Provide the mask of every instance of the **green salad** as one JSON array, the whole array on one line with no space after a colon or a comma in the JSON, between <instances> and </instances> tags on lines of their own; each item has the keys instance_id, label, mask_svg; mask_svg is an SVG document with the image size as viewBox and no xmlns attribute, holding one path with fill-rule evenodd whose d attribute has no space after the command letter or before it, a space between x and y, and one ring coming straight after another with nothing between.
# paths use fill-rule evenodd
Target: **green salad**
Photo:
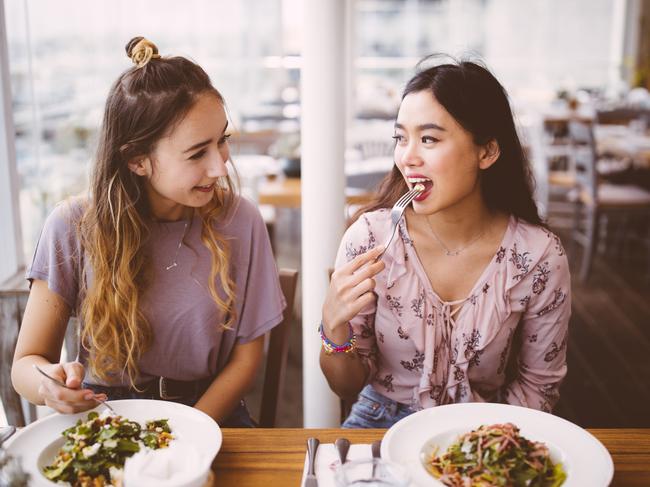
<instances>
[{"instance_id":1,"label":"green salad","mask_svg":"<svg viewBox=\"0 0 650 487\"><path fill-rule=\"evenodd\" d=\"M147 422L144 428L138 423L118 416L104 415L100 416L97 412L90 412L85 421L79 420L76 425L61 432L66 440L52 464L43 469L44 475L53 482L67 482L74 487L100 487L120 484L121 473L127 458L144 448L155 449L167 447L173 438L167 419L161 419Z\"/></svg>"},{"instance_id":2,"label":"green salad","mask_svg":"<svg viewBox=\"0 0 650 487\"><path fill-rule=\"evenodd\" d=\"M480 427L459 437L457 441L451 445L443 455L427 459L425 465L430 473L446 485L452 487L558 487L565 481L566 475L561 463L554 464L551 460L548 448L545 444L528 440L520 435L518 427L510 423L504 423Z\"/></svg>"}]
</instances>

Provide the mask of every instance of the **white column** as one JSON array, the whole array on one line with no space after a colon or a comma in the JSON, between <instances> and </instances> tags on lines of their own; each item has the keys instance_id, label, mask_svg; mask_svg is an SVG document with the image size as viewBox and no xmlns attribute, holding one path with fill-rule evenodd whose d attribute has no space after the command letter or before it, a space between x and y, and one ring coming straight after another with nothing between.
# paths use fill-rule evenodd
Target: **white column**
<instances>
[{"instance_id":1,"label":"white column","mask_svg":"<svg viewBox=\"0 0 650 487\"><path fill-rule=\"evenodd\" d=\"M344 229L344 191L345 187L344 164L345 97L344 80L345 61L344 46L344 24L345 0L310 0L303 10L303 44L301 78L301 162L302 194L302 286L304 426L308 428L338 426L339 401L329 388L319 366L320 341L317 332L323 302L328 284L328 269L333 266L337 248Z\"/></svg>"},{"instance_id":2,"label":"white column","mask_svg":"<svg viewBox=\"0 0 650 487\"><path fill-rule=\"evenodd\" d=\"M345 106L345 134L347 137L349 129L353 126L356 110L355 98L356 94L356 64L357 52L355 21L355 4L356 0L344 0L345 9L344 16L344 33L343 37L344 63L345 63L344 72Z\"/></svg>"},{"instance_id":3,"label":"white column","mask_svg":"<svg viewBox=\"0 0 650 487\"><path fill-rule=\"evenodd\" d=\"M4 7L4 2L0 1L0 257L0 283L14 274L23 263L22 237L19 217L20 213L18 201L19 186L16 168L16 158L14 141L15 131L13 120L8 54L6 23Z\"/></svg>"},{"instance_id":4,"label":"white column","mask_svg":"<svg viewBox=\"0 0 650 487\"><path fill-rule=\"evenodd\" d=\"M625 41L626 15L626 11L628 7L628 0L614 0L612 8L612 26L610 40L609 82L610 89L618 91L622 90L624 58L623 60Z\"/></svg>"},{"instance_id":5,"label":"white column","mask_svg":"<svg viewBox=\"0 0 650 487\"><path fill-rule=\"evenodd\" d=\"M644 14L641 0L626 0L625 15L623 29L622 62L622 70L621 74L624 81L631 87L633 86L634 76L638 54L640 48L642 19ZM650 8L650 3L645 0L646 9Z\"/></svg>"}]
</instances>

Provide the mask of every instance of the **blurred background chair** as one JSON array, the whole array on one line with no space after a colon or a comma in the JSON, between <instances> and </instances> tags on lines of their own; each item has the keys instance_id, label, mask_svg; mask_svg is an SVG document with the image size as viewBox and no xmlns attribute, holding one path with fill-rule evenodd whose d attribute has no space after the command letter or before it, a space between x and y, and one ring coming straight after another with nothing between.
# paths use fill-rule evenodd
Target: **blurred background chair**
<instances>
[{"instance_id":1,"label":"blurred background chair","mask_svg":"<svg viewBox=\"0 0 650 487\"><path fill-rule=\"evenodd\" d=\"M21 323L29 293L28 281L24 277L24 271L20 271L0 285L0 396L8 424L21 427L28 424L36 419L36 406L26 401L15 391L11 382L11 367L15 348ZM76 318L71 318L65 335L63 351L67 357L76 357L78 348L77 334L78 324Z\"/></svg>"},{"instance_id":2,"label":"blurred background chair","mask_svg":"<svg viewBox=\"0 0 650 487\"><path fill-rule=\"evenodd\" d=\"M265 372L260 413L259 426L267 428L274 427L279 406L281 394L284 383L287 360L290 331L293 314L294 302L298 276L298 271L291 269L280 269L280 284L287 304L282 322L271 330L269 334Z\"/></svg>"},{"instance_id":3,"label":"blurred background chair","mask_svg":"<svg viewBox=\"0 0 650 487\"><path fill-rule=\"evenodd\" d=\"M25 307L28 293L27 287L19 278L18 273L15 277L4 283L0 292L0 397L8 423L15 426L26 426L26 420L20 397L13 388L10 375L12 361L20 324ZM33 411L35 417L35 407Z\"/></svg>"},{"instance_id":4,"label":"blurred background chair","mask_svg":"<svg viewBox=\"0 0 650 487\"><path fill-rule=\"evenodd\" d=\"M573 224L574 205L569 200L568 196L576 185L575 165L573 160L570 140L568 134L568 118L562 117L547 117L543 120L542 139L543 160L546 182L546 215L549 223L552 227L557 229L561 228L566 229L571 228Z\"/></svg>"},{"instance_id":5,"label":"blurred background chair","mask_svg":"<svg viewBox=\"0 0 650 487\"><path fill-rule=\"evenodd\" d=\"M580 262L579 277L583 283L588 279L595 254L600 244L610 240L612 229L616 230L616 247L619 257L630 257L633 244L640 244L644 247L648 269L650 274L650 239L647 234L650 221L650 192L633 184L619 185L601 181L597 171L597 157L592 124L587 122L574 120L569 122L568 129L573 151L573 159L575 166L576 187L570 198L575 204L574 222L572 236L572 248L576 251L579 244L582 248L582 257Z\"/></svg>"}]
</instances>

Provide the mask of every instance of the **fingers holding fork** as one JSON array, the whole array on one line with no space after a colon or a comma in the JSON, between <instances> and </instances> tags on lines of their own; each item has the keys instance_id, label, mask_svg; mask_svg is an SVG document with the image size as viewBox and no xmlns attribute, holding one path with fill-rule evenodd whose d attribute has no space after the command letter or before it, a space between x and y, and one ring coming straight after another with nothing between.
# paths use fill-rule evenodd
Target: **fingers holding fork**
<instances>
[{"instance_id":1,"label":"fingers holding fork","mask_svg":"<svg viewBox=\"0 0 650 487\"><path fill-rule=\"evenodd\" d=\"M106 402L107 398L106 394L95 394L92 390L86 389L87 390L80 389L81 381L78 376L83 377L83 366L75 362L61 364L55 364L53 372L49 373L37 364L33 364L34 369L40 374L48 380L41 383L39 391L46 405L60 413L69 414L78 412L90 409L100 403L107 407L114 416L116 414L112 407ZM81 368L81 374L79 374L78 368ZM78 387L74 387L77 383Z\"/></svg>"}]
</instances>

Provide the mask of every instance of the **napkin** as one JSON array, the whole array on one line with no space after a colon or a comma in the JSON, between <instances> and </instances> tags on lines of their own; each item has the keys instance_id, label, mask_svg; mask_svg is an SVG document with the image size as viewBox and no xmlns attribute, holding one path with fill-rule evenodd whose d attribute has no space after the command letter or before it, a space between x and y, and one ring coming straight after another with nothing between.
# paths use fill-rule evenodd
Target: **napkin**
<instances>
[{"instance_id":1,"label":"napkin","mask_svg":"<svg viewBox=\"0 0 650 487\"><path fill-rule=\"evenodd\" d=\"M318 447L315 462L315 471L318 482L318 487L336 487L334 476L334 469L340 465L338 453L333 443L323 443ZM347 461L362 459L372 457L370 444L352 444L347 455ZM301 486L304 486L305 479L307 474L308 458L306 453Z\"/></svg>"},{"instance_id":2,"label":"napkin","mask_svg":"<svg viewBox=\"0 0 650 487\"><path fill-rule=\"evenodd\" d=\"M156 450L144 449L127 459L125 464L123 477L125 487L202 487L206 482L209 472L210 463L204 460L199 452L193 444L176 440L171 443L169 447Z\"/></svg>"}]
</instances>

